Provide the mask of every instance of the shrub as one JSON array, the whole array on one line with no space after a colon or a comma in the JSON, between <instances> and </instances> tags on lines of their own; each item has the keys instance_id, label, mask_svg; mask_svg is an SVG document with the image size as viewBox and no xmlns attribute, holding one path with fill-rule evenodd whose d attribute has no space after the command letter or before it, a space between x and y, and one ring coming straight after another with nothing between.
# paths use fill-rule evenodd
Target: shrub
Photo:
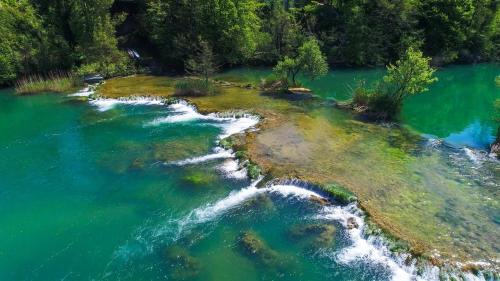
<instances>
[{"instance_id":1,"label":"shrub","mask_svg":"<svg viewBox=\"0 0 500 281\"><path fill-rule=\"evenodd\" d=\"M372 95L372 91L371 91L365 87L365 84L366 83L362 82L358 84L358 85L353 91L353 96L352 101L354 105L359 106L368 106L369 104L370 96Z\"/></svg>"},{"instance_id":2,"label":"shrub","mask_svg":"<svg viewBox=\"0 0 500 281\"><path fill-rule=\"evenodd\" d=\"M45 92L55 92L57 93L68 92L75 89L83 84L82 80L78 77L74 75L67 73L52 73L45 77L40 75L35 75L26 77L21 79L16 82L15 89L16 93L21 94L29 94Z\"/></svg>"},{"instance_id":3,"label":"shrub","mask_svg":"<svg viewBox=\"0 0 500 281\"><path fill-rule=\"evenodd\" d=\"M74 69L75 74L82 77L88 75L96 74L100 74L107 78L119 76L125 76L137 73L137 70L132 61L125 52L119 52L114 60L107 60L91 63L84 64Z\"/></svg>"},{"instance_id":4,"label":"shrub","mask_svg":"<svg viewBox=\"0 0 500 281\"><path fill-rule=\"evenodd\" d=\"M260 167L256 164L250 162L246 165L247 171L248 176L252 179L256 179L260 176L262 171Z\"/></svg>"},{"instance_id":5,"label":"shrub","mask_svg":"<svg viewBox=\"0 0 500 281\"><path fill-rule=\"evenodd\" d=\"M175 96L203 96L212 95L216 94L216 89L212 82L198 79L185 79L180 81L175 84Z\"/></svg>"}]
</instances>

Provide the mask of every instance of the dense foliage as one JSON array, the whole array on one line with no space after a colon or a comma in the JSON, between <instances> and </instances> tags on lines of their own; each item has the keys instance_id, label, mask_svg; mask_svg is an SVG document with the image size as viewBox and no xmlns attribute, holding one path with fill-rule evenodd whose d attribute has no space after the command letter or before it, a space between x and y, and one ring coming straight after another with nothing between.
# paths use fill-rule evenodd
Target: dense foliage
<instances>
[{"instance_id":1,"label":"dense foliage","mask_svg":"<svg viewBox=\"0 0 500 281\"><path fill-rule=\"evenodd\" d=\"M426 56L431 56L433 64L498 60L500 56L500 14L497 0L295 0L79 0L0 0L0 84L6 84L31 73L47 74L53 71L76 71L81 74L100 72L107 77L134 72L134 67L124 50L130 48L138 50L142 57L154 58L143 63L163 70L184 71L185 61L196 55L202 42L206 42L213 49L214 61L223 66L242 64L274 65L283 59L297 57L299 48L312 36L316 39L329 64L356 65L385 65L396 60L410 47L422 50Z\"/></svg>"},{"instance_id":2,"label":"dense foliage","mask_svg":"<svg viewBox=\"0 0 500 281\"><path fill-rule=\"evenodd\" d=\"M328 66L316 39L312 38L303 43L303 44L298 50L297 56L293 58L286 56L278 62L274 69L276 76L282 79L288 85L291 78L291 86L297 86L296 76L301 73L304 75L313 80L320 76L324 76L328 71Z\"/></svg>"}]
</instances>

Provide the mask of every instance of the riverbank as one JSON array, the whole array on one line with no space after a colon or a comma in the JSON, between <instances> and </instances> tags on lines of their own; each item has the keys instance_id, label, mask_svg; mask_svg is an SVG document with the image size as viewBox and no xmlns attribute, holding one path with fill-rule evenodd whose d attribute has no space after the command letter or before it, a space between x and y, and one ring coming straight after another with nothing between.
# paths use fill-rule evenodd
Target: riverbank
<instances>
[{"instance_id":1,"label":"riverbank","mask_svg":"<svg viewBox=\"0 0 500 281\"><path fill-rule=\"evenodd\" d=\"M228 87L222 87L220 95L188 99L203 113L239 110L255 113L262 117L258 132L249 132L245 138L249 158L263 168L265 172L277 178L297 178L317 185L340 184L357 194L360 206L368 212L373 222L397 238L408 242L412 253L452 261L498 261L497 240L496 236L497 226L490 220L498 207L495 197L495 184L499 177L493 173L492 186L478 183L473 179L457 174L457 168L441 155L443 151L427 145L425 140L406 129L386 127L356 121L349 113L334 109L327 103L313 100L293 102L261 95L257 90ZM135 76L109 80L98 91L104 97L152 96L171 97L174 79L162 77ZM474 188L478 184L486 186L479 191Z\"/></svg>"}]
</instances>

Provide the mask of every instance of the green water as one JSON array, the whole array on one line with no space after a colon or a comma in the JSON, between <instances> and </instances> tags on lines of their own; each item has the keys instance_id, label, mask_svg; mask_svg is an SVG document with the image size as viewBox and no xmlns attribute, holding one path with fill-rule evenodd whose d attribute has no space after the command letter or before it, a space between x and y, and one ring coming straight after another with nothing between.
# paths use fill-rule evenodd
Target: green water
<instances>
[{"instance_id":1,"label":"green water","mask_svg":"<svg viewBox=\"0 0 500 281\"><path fill-rule=\"evenodd\" d=\"M229 169L234 163L222 152L214 149L220 135L227 133L237 121L199 115L185 106L179 108L162 105L133 105L102 102L100 107L79 98L56 95L16 96L9 90L2 90L0 97L0 280L280 280L408 280L415 270L401 266L386 253L385 248L359 234L356 229L347 230L346 224L348 217L355 217L362 228L363 222L354 209L339 206L325 207L309 201L310 191L288 183L258 191L248 179ZM438 72L439 80L429 92L409 99L402 114L404 123L422 133L440 137L455 145L485 148L492 137L495 124L491 120L494 99L500 96L492 78L499 73L498 65L486 65L449 67ZM350 86L361 80L373 81L382 75L382 70L340 70L331 72L324 78L306 85L325 98L347 99L350 94ZM472 188L488 186L486 194L496 194L497 183L483 184L478 178L477 166L466 158L456 170L477 182ZM270 70L240 69L221 75L227 79L256 81ZM490 218L476 217L477 221L488 220L487 224L493 228L498 226L498 216L493 213ZM442 150L443 157L465 157L462 152ZM452 210L443 210L445 219L450 219ZM425 280L436 280L438 276L430 274ZM180 161L191 158L191 165Z\"/></svg>"},{"instance_id":2,"label":"green water","mask_svg":"<svg viewBox=\"0 0 500 281\"><path fill-rule=\"evenodd\" d=\"M0 280L269 280L390 280L396 270L377 249L372 256L356 256L355 252L347 251L342 259L338 256L344 250L357 245L350 239L342 220L324 216L332 212L300 195L306 190L298 188L298 193L285 186L285 192L264 192L246 197L240 190L250 185L250 180L229 178L227 173L220 172L221 166L228 159L217 159L190 165L172 165L176 161L196 156L211 155L218 137L228 125L225 121L197 117L177 122L166 122L152 126L151 122L159 118L186 114L160 105L116 105L105 111L76 98L53 95L16 97L10 90L0 91L0 231ZM242 243L245 232L251 244Z\"/></svg>"},{"instance_id":3,"label":"green water","mask_svg":"<svg viewBox=\"0 0 500 281\"><path fill-rule=\"evenodd\" d=\"M493 141L497 125L493 119L495 99L500 99L500 88L495 85L494 78L500 74L500 64L480 64L478 65L450 66L439 70L436 74L440 81L430 86L429 91L409 98L405 103L401 116L403 123L423 134L427 134L444 139L453 145L484 149ZM348 100L351 96L352 90L363 80L368 86L384 75L384 69L337 69L329 72L326 76L315 81L299 80L307 87L312 89L315 94L324 98L333 98L337 100ZM221 74L219 78L237 81L246 80L256 83L271 74L271 70L263 68L240 68Z\"/></svg>"}]
</instances>

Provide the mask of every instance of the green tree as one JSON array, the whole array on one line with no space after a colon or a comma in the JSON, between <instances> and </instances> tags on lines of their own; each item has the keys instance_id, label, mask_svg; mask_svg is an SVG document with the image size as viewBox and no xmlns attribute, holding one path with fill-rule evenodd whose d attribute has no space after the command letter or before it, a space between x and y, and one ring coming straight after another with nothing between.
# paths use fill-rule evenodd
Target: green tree
<instances>
[{"instance_id":1,"label":"green tree","mask_svg":"<svg viewBox=\"0 0 500 281\"><path fill-rule=\"evenodd\" d=\"M203 77L206 85L208 85L210 77L215 74L218 68L216 64L214 55L212 50L207 41L201 40L200 48L197 55L192 58L188 59L185 66L186 72L194 75L198 75Z\"/></svg>"},{"instance_id":2,"label":"green tree","mask_svg":"<svg viewBox=\"0 0 500 281\"><path fill-rule=\"evenodd\" d=\"M289 79L291 79L292 85L296 87L297 83L296 78L299 73L301 73L310 79L313 80L328 73L328 65L324 56L321 51L317 40L313 38L309 38L298 50L298 54L294 59L286 56L275 66L274 71L276 75L288 83Z\"/></svg>"},{"instance_id":3,"label":"green tree","mask_svg":"<svg viewBox=\"0 0 500 281\"><path fill-rule=\"evenodd\" d=\"M287 11L282 0L273 0L266 3L261 10L261 16L263 20L262 27L263 34L261 36L257 51L258 58L266 62L276 63L281 58L285 56L295 56L297 50L301 44L306 38L299 23L295 19L294 15Z\"/></svg>"},{"instance_id":4,"label":"green tree","mask_svg":"<svg viewBox=\"0 0 500 281\"><path fill-rule=\"evenodd\" d=\"M42 58L41 51L44 47L47 37L42 27L42 20L36 12L36 9L26 0L18 1L0 1L0 32L1 36L0 45L0 85L8 83L15 79L20 74L27 74L38 70L40 59Z\"/></svg>"},{"instance_id":5,"label":"green tree","mask_svg":"<svg viewBox=\"0 0 500 281\"><path fill-rule=\"evenodd\" d=\"M393 119L397 116L406 97L427 91L430 84L434 83L437 79L434 75L435 70L430 65L430 58L424 57L423 53L410 47L396 63L387 66L387 73L379 83L377 87L373 90L361 88L356 89L353 100L359 106L367 106L368 113L376 119L388 120Z\"/></svg>"},{"instance_id":6,"label":"green tree","mask_svg":"<svg viewBox=\"0 0 500 281\"><path fill-rule=\"evenodd\" d=\"M388 94L395 100L400 103L409 95L412 95L428 91L428 86L438 80L434 75L435 70L430 65L430 58L424 57L422 52L414 49L411 46L405 53L402 58L398 60L395 64L390 64L387 68L387 73L383 78L383 82Z\"/></svg>"},{"instance_id":7,"label":"green tree","mask_svg":"<svg viewBox=\"0 0 500 281\"><path fill-rule=\"evenodd\" d=\"M254 57L260 36L261 21L257 14L257 9L260 4L255 0L154 0L148 2L147 11L144 18L149 31L149 37L159 51L163 61L167 63L182 64L190 56L197 52L196 47L199 43L200 38L207 41L213 47L215 54L222 63L233 64L240 63Z\"/></svg>"}]
</instances>

